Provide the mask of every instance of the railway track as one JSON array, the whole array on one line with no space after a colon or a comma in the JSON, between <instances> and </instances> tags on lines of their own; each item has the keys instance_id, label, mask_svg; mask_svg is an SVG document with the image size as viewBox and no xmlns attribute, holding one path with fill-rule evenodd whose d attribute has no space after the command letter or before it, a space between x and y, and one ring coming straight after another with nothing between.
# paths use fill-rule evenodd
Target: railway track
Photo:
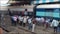
<instances>
[{"instance_id":1,"label":"railway track","mask_svg":"<svg viewBox=\"0 0 60 34\"><path fill-rule=\"evenodd\" d=\"M4 31L9 32L10 32L10 31L6 29L1 26L0 26Z\"/></svg>"},{"instance_id":2,"label":"railway track","mask_svg":"<svg viewBox=\"0 0 60 34\"><path fill-rule=\"evenodd\" d=\"M36 33L31 31L27 29L21 28L23 27L18 27L18 29L22 29L23 30L31 33L32 34L36 34Z\"/></svg>"},{"instance_id":3,"label":"railway track","mask_svg":"<svg viewBox=\"0 0 60 34\"><path fill-rule=\"evenodd\" d=\"M0 26L5 32L10 33L11 33L11 32L16 34L16 32L21 33L24 33L25 34L25 32L29 34L37 34L35 33L30 31L21 27L14 27L17 28L15 33L14 29L13 31L11 31L8 29L1 26ZM21 32L21 31L22 31L23 32Z\"/></svg>"}]
</instances>

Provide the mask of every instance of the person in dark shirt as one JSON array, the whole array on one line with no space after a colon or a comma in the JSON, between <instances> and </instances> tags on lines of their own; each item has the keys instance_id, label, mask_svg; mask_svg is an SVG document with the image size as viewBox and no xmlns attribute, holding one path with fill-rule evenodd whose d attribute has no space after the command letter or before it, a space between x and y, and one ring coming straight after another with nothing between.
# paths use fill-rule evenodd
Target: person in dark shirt
<instances>
[{"instance_id":1,"label":"person in dark shirt","mask_svg":"<svg viewBox=\"0 0 60 34\"><path fill-rule=\"evenodd\" d=\"M35 31L36 21L34 17L32 20L33 25L32 23L32 32L34 32Z\"/></svg>"},{"instance_id":2,"label":"person in dark shirt","mask_svg":"<svg viewBox=\"0 0 60 34\"><path fill-rule=\"evenodd\" d=\"M60 22L58 26L59 28L60 26Z\"/></svg>"},{"instance_id":3,"label":"person in dark shirt","mask_svg":"<svg viewBox=\"0 0 60 34\"><path fill-rule=\"evenodd\" d=\"M11 9L8 9L9 15L12 16L12 14L10 10Z\"/></svg>"},{"instance_id":4,"label":"person in dark shirt","mask_svg":"<svg viewBox=\"0 0 60 34\"><path fill-rule=\"evenodd\" d=\"M60 33L60 22L58 26L58 30Z\"/></svg>"}]
</instances>

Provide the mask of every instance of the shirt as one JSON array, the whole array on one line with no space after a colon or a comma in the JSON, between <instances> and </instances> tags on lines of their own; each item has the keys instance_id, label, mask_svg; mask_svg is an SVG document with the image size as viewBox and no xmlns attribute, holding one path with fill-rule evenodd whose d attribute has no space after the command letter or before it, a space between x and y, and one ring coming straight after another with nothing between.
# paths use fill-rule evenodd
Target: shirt
<instances>
[{"instance_id":1,"label":"shirt","mask_svg":"<svg viewBox=\"0 0 60 34\"><path fill-rule=\"evenodd\" d=\"M57 20L53 20L51 24L51 26L57 27L59 23Z\"/></svg>"},{"instance_id":2,"label":"shirt","mask_svg":"<svg viewBox=\"0 0 60 34\"><path fill-rule=\"evenodd\" d=\"M46 23L49 23L50 21L50 19L48 19L47 18Z\"/></svg>"},{"instance_id":3,"label":"shirt","mask_svg":"<svg viewBox=\"0 0 60 34\"><path fill-rule=\"evenodd\" d=\"M29 20L28 18L28 23L31 23L32 21L31 17Z\"/></svg>"},{"instance_id":4,"label":"shirt","mask_svg":"<svg viewBox=\"0 0 60 34\"><path fill-rule=\"evenodd\" d=\"M18 19L21 21L23 21L23 17L19 16Z\"/></svg>"},{"instance_id":5,"label":"shirt","mask_svg":"<svg viewBox=\"0 0 60 34\"><path fill-rule=\"evenodd\" d=\"M45 21L43 17L39 19L41 20L39 21L44 22Z\"/></svg>"},{"instance_id":6,"label":"shirt","mask_svg":"<svg viewBox=\"0 0 60 34\"><path fill-rule=\"evenodd\" d=\"M36 18L36 21L40 21L40 18Z\"/></svg>"},{"instance_id":7,"label":"shirt","mask_svg":"<svg viewBox=\"0 0 60 34\"><path fill-rule=\"evenodd\" d=\"M12 17L14 21L17 21L17 17L15 16Z\"/></svg>"},{"instance_id":8,"label":"shirt","mask_svg":"<svg viewBox=\"0 0 60 34\"><path fill-rule=\"evenodd\" d=\"M29 17L30 16L27 16L27 20Z\"/></svg>"},{"instance_id":9,"label":"shirt","mask_svg":"<svg viewBox=\"0 0 60 34\"><path fill-rule=\"evenodd\" d=\"M24 18L23 22L26 23L27 22L27 18Z\"/></svg>"}]
</instances>

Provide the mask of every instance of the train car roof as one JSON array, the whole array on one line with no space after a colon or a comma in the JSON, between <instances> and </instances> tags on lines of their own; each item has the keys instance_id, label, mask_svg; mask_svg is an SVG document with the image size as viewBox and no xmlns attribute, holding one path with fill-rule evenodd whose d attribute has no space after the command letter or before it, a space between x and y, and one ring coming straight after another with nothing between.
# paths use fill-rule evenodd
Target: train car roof
<instances>
[{"instance_id":1,"label":"train car roof","mask_svg":"<svg viewBox=\"0 0 60 34\"><path fill-rule=\"evenodd\" d=\"M60 4L46 4L44 5L39 5L35 8L60 8Z\"/></svg>"}]
</instances>

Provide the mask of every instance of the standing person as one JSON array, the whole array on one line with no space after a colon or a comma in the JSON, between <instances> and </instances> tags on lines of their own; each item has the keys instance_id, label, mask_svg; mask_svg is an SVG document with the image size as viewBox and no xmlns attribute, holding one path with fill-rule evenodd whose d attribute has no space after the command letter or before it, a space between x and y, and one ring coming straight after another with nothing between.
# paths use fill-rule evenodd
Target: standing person
<instances>
[{"instance_id":1,"label":"standing person","mask_svg":"<svg viewBox=\"0 0 60 34\"><path fill-rule=\"evenodd\" d=\"M36 21L34 17L32 20L33 25L32 26L32 32L34 32L35 28Z\"/></svg>"},{"instance_id":2,"label":"standing person","mask_svg":"<svg viewBox=\"0 0 60 34\"><path fill-rule=\"evenodd\" d=\"M13 17L15 16L11 16L11 20L12 26L14 25L14 21Z\"/></svg>"},{"instance_id":3,"label":"standing person","mask_svg":"<svg viewBox=\"0 0 60 34\"><path fill-rule=\"evenodd\" d=\"M4 20L4 14L1 14L1 25L5 26L3 25L5 25Z\"/></svg>"},{"instance_id":4,"label":"standing person","mask_svg":"<svg viewBox=\"0 0 60 34\"><path fill-rule=\"evenodd\" d=\"M19 19L18 24L20 25L21 16L18 16L18 21Z\"/></svg>"},{"instance_id":5,"label":"standing person","mask_svg":"<svg viewBox=\"0 0 60 34\"><path fill-rule=\"evenodd\" d=\"M28 21L28 29L31 30L32 28L32 18L29 18Z\"/></svg>"},{"instance_id":6,"label":"standing person","mask_svg":"<svg viewBox=\"0 0 60 34\"><path fill-rule=\"evenodd\" d=\"M16 27L17 21L18 16L16 15L12 17L13 19L13 20L14 23L13 23Z\"/></svg>"},{"instance_id":7,"label":"standing person","mask_svg":"<svg viewBox=\"0 0 60 34\"><path fill-rule=\"evenodd\" d=\"M23 26L25 27L26 26L27 18L28 17L24 16L23 21Z\"/></svg>"},{"instance_id":8,"label":"standing person","mask_svg":"<svg viewBox=\"0 0 60 34\"><path fill-rule=\"evenodd\" d=\"M54 18L51 24L51 26L55 27L54 28L54 33L57 33L57 29L59 22L56 20Z\"/></svg>"},{"instance_id":9,"label":"standing person","mask_svg":"<svg viewBox=\"0 0 60 34\"><path fill-rule=\"evenodd\" d=\"M10 10L11 9L8 9L9 15L12 16L12 14Z\"/></svg>"},{"instance_id":10,"label":"standing person","mask_svg":"<svg viewBox=\"0 0 60 34\"><path fill-rule=\"evenodd\" d=\"M4 19L4 15L2 13L1 15L1 21L5 20Z\"/></svg>"},{"instance_id":11,"label":"standing person","mask_svg":"<svg viewBox=\"0 0 60 34\"><path fill-rule=\"evenodd\" d=\"M58 27L58 32L60 32L60 21Z\"/></svg>"},{"instance_id":12,"label":"standing person","mask_svg":"<svg viewBox=\"0 0 60 34\"><path fill-rule=\"evenodd\" d=\"M23 23L23 18L24 17L20 16L18 18L20 22L21 27Z\"/></svg>"},{"instance_id":13,"label":"standing person","mask_svg":"<svg viewBox=\"0 0 60 34\"><path fill-rule=\"evenodd\" d=\"M28 19L31 17L27 16L27 23L28 23ZM27 25L28 25L29 24L27 24Z\"/></svg>"},{"instance_id":14,"label":"standing person","mask_svg":"<svg viewBox=\"0 0 60 34\"><path fill-rule=\"evenodd\" d=\"M50 19L46 19L46 29L49 27Z\"/></svg>"},{"instance_id":15,"label":"standing person","mask_svg":"<svg viewBox=\"0 0 60 34\"><path fill-rule=\"evenodd\" d=\"M43 26L45 25L45 20L42 16L40 19L40 20Z\"/></svg>"}]
</instances>

